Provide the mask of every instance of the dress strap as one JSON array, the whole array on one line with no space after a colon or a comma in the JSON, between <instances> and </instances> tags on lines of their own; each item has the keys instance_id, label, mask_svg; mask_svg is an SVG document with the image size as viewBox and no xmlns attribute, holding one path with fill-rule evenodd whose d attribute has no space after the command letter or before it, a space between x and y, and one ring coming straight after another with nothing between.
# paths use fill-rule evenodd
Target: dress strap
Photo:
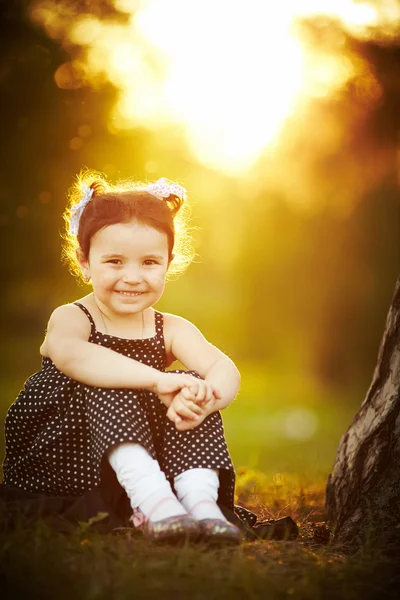
<instances>
[{"instance_id":1,"label":"dress strap","mask_svg":"<svg viewBox=\"0 0 400 600\"><path fill-rule=\"evenodd\" d=\"M75 302L73 303L77 306L85 313L89 320L91 325L91 335L94 336L96 332L96 327L92 316L88 309L85 306L78 302Z\"/></svg>"},{"instance_id":2,"label":"dress strap","mask_svg":"<svg viewBox=\"0 0 400 600\"><path fill-rule=\"evenodd\" d=\"M155 325L156 335L158 336L163 335L163 314L157 311L155 311Z\"/></svg>"}]
</instances>

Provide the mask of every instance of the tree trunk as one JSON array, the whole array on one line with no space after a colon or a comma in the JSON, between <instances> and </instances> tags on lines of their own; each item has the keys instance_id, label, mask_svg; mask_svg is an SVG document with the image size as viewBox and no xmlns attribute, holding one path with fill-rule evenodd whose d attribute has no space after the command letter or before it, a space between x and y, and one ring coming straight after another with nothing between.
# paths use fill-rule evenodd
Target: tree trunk
<instances>
[{"instance_id":1,"label":"tree trunk","mask_svg":"<svg viewBox=\"0 0 400 600\"><path fill-rule=\"evenodd\" d=\"M326 490L326 508L329 520L337 542L357 547L367 542L400 545L400 277L397 282L392 303L390 308L374 374L371 385L363 402L351 425L340 441L333 470L329 477Z\"/></svg>"}]
</instances>

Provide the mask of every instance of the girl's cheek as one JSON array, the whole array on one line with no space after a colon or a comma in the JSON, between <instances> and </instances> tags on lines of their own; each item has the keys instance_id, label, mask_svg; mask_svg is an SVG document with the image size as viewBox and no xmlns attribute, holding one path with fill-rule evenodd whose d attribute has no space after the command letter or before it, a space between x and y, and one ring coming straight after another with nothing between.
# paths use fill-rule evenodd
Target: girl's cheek
<instances>
[{"instance_id":1,"label":"girl's cheek","mask_svg":"<svg viewBox=\"0 0 400 600\"><path fill-rule=\"evenodd\" d=\"M163 273L154 273L149 279L155 284L159 285L163 285L165 281L165 274Z\"/></svg>"}]
</instances>

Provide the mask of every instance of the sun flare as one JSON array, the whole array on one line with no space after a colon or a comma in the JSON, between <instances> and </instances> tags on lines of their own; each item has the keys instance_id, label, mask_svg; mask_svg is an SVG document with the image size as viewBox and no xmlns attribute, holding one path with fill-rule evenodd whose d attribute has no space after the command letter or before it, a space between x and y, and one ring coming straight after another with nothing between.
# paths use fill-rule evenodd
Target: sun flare
<instances>
[{"instance_id":1,"label":"sun flare","mask_svg":"<svg viewBox=\"0 0 400 600\"><path fill-rule=\"evenodd\" d=\"M51 37L60 38L67 47L72 43L81 48L80 60L72 61L73 71L81 73L82 82L91 84L106 81L113 83L119 90L119 98L110 117L110 129L115 132L140 126L154 129L175 125L181 128L195 157L208 166L234 172L247 170L257 159L263 150L279 141L279 132L301 102L326 96L339 89L355 74L356 68L344 49L331 52L305 44L296 25L299 19L320 15L333 19L354 35L362 36L377 28L389 33L388 23L398 23L400 10L388 2L383 16L369 3L350 0L306 0L302 2L283 0L272 7L264 0L248 0L245 4L236 0L114 0L115 8L125 14L126 20L119 22L91 15L69 14L67 9L53 0L37 2L33 9L32 18L46 27ZM62 76L56 82L62 86Z\"/></svg>"}]
</instances>

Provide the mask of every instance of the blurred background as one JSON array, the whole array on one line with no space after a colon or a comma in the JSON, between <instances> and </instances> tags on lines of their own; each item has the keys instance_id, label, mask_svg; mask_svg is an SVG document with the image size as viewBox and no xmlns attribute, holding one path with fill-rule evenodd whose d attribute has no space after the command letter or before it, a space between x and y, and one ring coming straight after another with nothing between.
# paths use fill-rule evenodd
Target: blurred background
<instances>
[{"instance_id":1,"label":"blurred background","mask_svg":"<svg viewBox=\"0 0 400 600\"><path fill-rule=\"evenodd\" d=\"M52 309L86 294L60 262L62 218L68 188L83 165L103 172L112 180L131 177L150 182L164 176L182 183L189 191L197 257L186 273L169 284L158 308L191 319L211 341L232 357L242 371L242 388L236 402L222 413L234 465L259 469L270 475L294 473L304 476L328 475L340 438L352 420L369 387L400 263L399 242L400 2L393 0L316 0L268 2L261 0L33 0L1 0L0 71L1 109L0 211L1 269L1 423L26 378L40 367L39 347ZM2 432L0 449L3 456L5 436Z\"/></svg>"}]
</instances>

